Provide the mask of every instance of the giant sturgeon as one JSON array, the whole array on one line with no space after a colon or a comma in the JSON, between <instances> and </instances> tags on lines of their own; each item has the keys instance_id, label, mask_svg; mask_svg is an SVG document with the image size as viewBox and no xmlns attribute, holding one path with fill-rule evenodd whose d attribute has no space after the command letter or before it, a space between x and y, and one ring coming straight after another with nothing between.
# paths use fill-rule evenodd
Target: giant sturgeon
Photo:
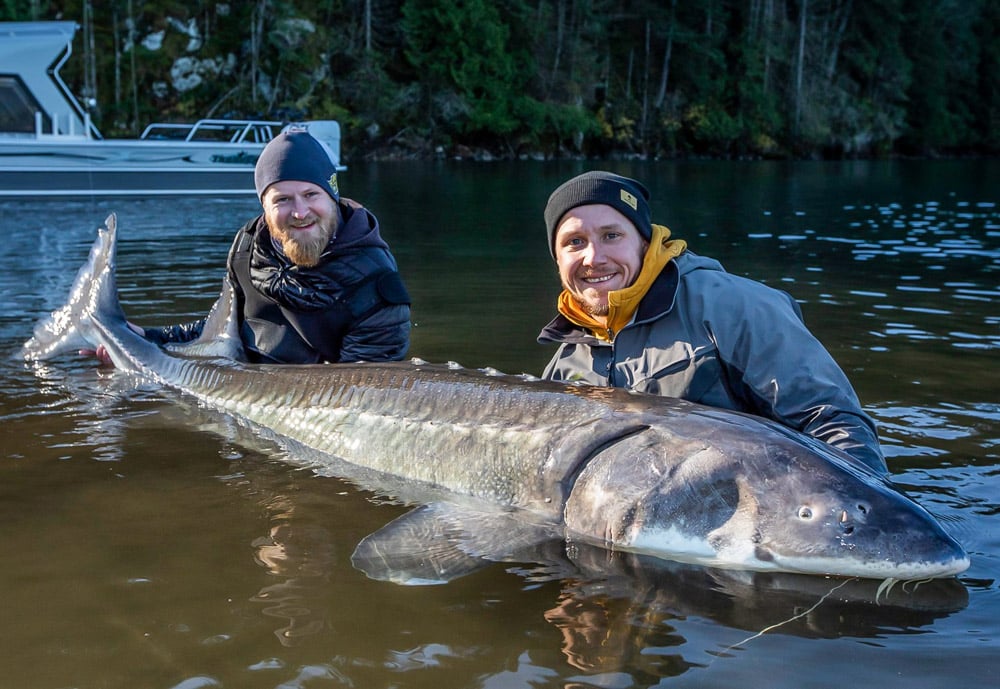
<instances>
[{"instance_id":1,"label":"giant sturgeon","mask_svg":"<svg viewBox=\"0 0 1000 689\"><path fill-rule=\"evenodd\" d=\"M680 561L730 568L897 580L952 577L969 567L968 555L929 513L882 478L840 451L767 420L681 401L604 388L570 385L420 362L289 366L242 363L232 301L219 300L199 341L163 350L129 329L116 288L116 219L111 214L99 234L64 306L39 322L23 349L26 360L41 360L84 347L105 346L118 369L146 377L282 438L338 472L383 478L409 490L422 505L359 543L353 557L355 565L374 577L414 583L444 582L473 569L484 559L510 558L517 548L547 535Z\"/></svg>"}]
</instances>

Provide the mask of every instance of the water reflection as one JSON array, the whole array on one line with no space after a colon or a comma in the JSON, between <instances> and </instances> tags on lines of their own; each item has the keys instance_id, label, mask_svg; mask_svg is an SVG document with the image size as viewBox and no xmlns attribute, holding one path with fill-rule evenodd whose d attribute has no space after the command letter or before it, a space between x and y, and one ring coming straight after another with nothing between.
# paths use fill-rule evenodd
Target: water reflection
<instances>
[{"instance_id":1,"label":"water reflection","mask_svg":"<svg viewBox=\"0 0 1000 689\"><path fill-rule=\"evenodd\" d=\"M56 423L68 419L72 422L47 446L51 449L65 448L69 453L75 448L88 448L89 456L96 461L109 462L121 461L125 455L124 447L127 443L127 431L136 418L155 412L143 409L144 402L159 403L161 388L137 376L121 374L87 364L66 369L43 363L33 363L27 366L37 381L37 390L25 395L23 409L17 415L6 415L8 420L23 416L35 422L47 418Z\"/></svg>"},{"instance_id":2,"label":"water reflection","mask_svg":"<svg viewBox=\"0 0 1000 689\"><path fill-rule=\"evenodd\" d=\"M756 575L655 563L553 541L441 587L406 588L369 580L349 564L353 546L407 509L340 480L293 467L304 460L228 419L185 404L176 396L72 359L26 368L15 353L38 317L60 305L102 219L114 209L121 219L120 275L128 315L149 326L203 315L216 296L231 235L256 209L256 201L170 200L0 203L11 232L1 247L4 308L0 313L0 418L5 428L0 510L7 531L2 675L10 686L204 687L219 686L606 686L812 686L830 682L898 687L995 685L1000 582L1000 390L994 376L1000 339L1000 234L995 161L849 162L841 164L608 162L609 169L650 182L654 218L733 271L786 289L801 302L808 323L847 371L879 425L895 479L967 546L973 566L962 579L878 592L870 584ZM414 355L537 375L551 353L533 340L551 314L557 285L538 216L550 189L590 164L570 162L549 165L353 164L342 189L378 212L415 300ZM761 668L781 668L761 680Z\"/></svg>"},{"instance_id":3,"label":"water reflection","mask_svg":"<svg viewBox=\"0 0 1000 689\"><path fill-rule=\"evenodd\" d=\"M267 535L253 541L256 562L278 581L264 587L251 600L262 605L262 613L286 622L273 633L285 647L294 645L300 638L317 634L325 630L330 622L327 611L333 602L327 593L330 577L336 565L333 533L321 525L296 518L295 504L286 496L276 496L263 505L271 515L272 525Z\"/></svg>"},{"instance_id":4,"label":"water reflection","mask_svg":"<svg viewBox=\"0 0 1000 689\"><path fill-rule=\"evenodd\" d=\"M575 576L562 575L563 586L556 605L545 613L546 619L560 629L564 639L563 650L570 664L582 670L606 672L640 664L640 656L675 655L681 647L688 658L698 658L685 637L689 619L709 619L746 634L724 647L699 649L704 653L722 654L751 643L760 636L778 634L812 638L869 638L891 633L891 629L918 629L966 607L969 593L957 580L941 580L882 589L879 581L843 580L796 575L715 570L572 546L568 560L576 570ZM690 663L674 667L691 667Z\"/></svg>"}]
</instances>

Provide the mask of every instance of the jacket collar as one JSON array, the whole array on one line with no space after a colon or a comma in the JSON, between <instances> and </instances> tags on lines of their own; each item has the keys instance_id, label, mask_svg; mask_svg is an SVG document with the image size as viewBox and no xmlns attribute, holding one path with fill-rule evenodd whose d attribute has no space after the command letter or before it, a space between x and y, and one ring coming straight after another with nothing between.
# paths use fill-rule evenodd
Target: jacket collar
<instances>
[{"instance_id":1,"label":"jacket collar","mask_svg":"<svg viewBox=\"0 0 1000 689\"><path fill-rule=\"evenodd\" d=\"M674 307L679 279L679 271L676 264L676 259L671 259L655 279L638 305L632 323L641 323L658 319L670 312ZM591 344L600 343L610 346L610 343L600 341L586 329L573 323L560 313L543 328L537 339L541 343L586 343Z\"/></svg>"}]
</instances>

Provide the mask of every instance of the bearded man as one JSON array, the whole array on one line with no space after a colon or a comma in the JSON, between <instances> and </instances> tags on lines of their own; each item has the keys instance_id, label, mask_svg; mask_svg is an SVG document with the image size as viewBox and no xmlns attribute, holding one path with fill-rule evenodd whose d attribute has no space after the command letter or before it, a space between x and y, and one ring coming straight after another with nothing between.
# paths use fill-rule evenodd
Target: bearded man
<instances>
[{"instance_id":1,"label":"bearded man","mask_svg":"<svg viewBox=\"0 0 1000 689\"><path fill-rule=\"evenodd\" d=\"M355 201L340 197L334 164L322 144L304 130L282 132L265 147L255 167L255 187L264 212L239 229L228 256L228 276L237 296L240 335L249 362L290 363L321 363L400 360L408 353L410 325L410 299L387 243L381 238L377 218ZM194 340L204 328L205 319L193 323L142 330L144 337L159 344Z\"/></svg>"}]
</instances>

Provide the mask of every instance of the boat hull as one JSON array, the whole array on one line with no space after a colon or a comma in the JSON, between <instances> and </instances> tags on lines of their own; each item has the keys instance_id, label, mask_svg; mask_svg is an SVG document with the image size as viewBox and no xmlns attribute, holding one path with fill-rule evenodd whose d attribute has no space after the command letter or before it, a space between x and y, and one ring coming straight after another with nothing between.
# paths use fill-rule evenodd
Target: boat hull
<instances>
[{"instance_id":1,"label":"boat hull","mask_svg":"<svg viewBox=\"0 0 1000 689\"><path fill-rule=\"evenodd\" d=\"M97 167L99 168L74 170L41 168L12 170L0 168L0 197L13 198L42 197L60 198L67 197L135 197L181 195L214 196L250 196L254 195L253 168L179 168L141 169L122 167Z\"/></svg>"}]
</instances>

